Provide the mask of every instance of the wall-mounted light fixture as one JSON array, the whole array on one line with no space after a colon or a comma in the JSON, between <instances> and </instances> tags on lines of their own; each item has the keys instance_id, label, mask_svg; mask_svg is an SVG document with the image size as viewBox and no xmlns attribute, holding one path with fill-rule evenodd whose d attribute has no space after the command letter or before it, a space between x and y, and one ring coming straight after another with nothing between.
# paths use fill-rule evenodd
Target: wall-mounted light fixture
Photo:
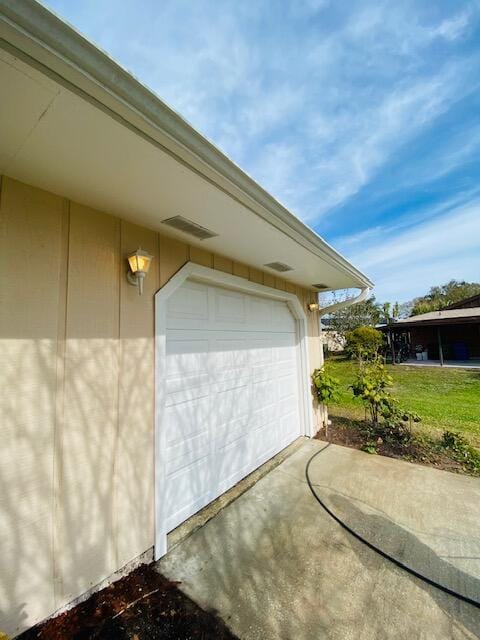
<instances>
[{"instance_id":1,"label":"wall-mounted light fixture","mask_svg":"<svg viewBox=\"0 0 480 640\"><path fill-rule=\"evenodd\" d=\"M130 270L127 273L127 279L130 284L138 287L139 295L142 295L143 291L143 281L149 269L153 256L149 254L140 248L130 254L127 258Z\"/></svg>"},{"instance_id":2,"label":"wall-mounted light fixture","mask_svg":"<svg viewBox=\"0 0 480 640\"><path fill-rule=\"evenodd\" d=\"M319 308L319 304L317 303L308 303L307 307L310 312L313 312L318 310Z\"/></svg>"}]
</instances>

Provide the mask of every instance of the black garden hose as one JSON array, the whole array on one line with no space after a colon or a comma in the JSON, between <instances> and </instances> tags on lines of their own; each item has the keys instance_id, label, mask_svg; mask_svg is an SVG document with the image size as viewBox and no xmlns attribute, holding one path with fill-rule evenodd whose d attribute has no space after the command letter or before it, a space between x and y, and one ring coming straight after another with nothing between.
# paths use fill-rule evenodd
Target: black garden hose
<instances>
[{"instance_id":1,"label":"black garden hose","mask_svg":"<svg viewBox=\"0 0 480 640\"><path fill-rule=\"evenodd\" d=\"M321 453L330 446L330 443L318 451L309 459L305 469L306 481L314 497L323 509L344 529L356 539L381 556L408 573L441 591L473 606L480 609L480 601L478 601L456 592L418 572L394 557L390 555L367 540L349 526L336 515L322 500L315 491L309 476L309 468L314 459Z\"/></svg>"}]
</instances>

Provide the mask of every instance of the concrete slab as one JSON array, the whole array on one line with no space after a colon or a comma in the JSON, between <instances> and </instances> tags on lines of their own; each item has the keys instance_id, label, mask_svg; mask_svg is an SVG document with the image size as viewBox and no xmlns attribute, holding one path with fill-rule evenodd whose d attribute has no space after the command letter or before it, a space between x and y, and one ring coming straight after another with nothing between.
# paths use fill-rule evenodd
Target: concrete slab
<instances>
[{"instance_id":1,"label":"concrete slab","mask_svg":"<svg viewBox=\"0 0 480 640\"><path fill-rule=\"evenodd\" d=\"M325 445L317 441L308 441L300 449L207 523L178 545L159 562L159 569L171 579L181 581L181 588L204 608L216 610L239 638L250 640L389 639L454 640L480 638L480 610L449 596L404 572L370 550L340 528L316 502L305 481L305 465L310 456ZM311 477L319 493L336 512L366 537L432 577L474 598L480 599L480 480L367 454L354 450L330 445L316 459L311 468Z\"/></svg>"},{"instance_id":2,"label":"concrete slab","mask_svg":"<svg viewBox=\"0 0 480 640\"><path fill-rule=\"evenodd\" d=\"M431 367L453 368L470 369L480 369L480 360L457 361L453 360L454 361L446 360L442 365L439 360L432 360L418 361L414 359L410 359L404 362L398 363L400 366Z\"/></svg>"}]
</instances>

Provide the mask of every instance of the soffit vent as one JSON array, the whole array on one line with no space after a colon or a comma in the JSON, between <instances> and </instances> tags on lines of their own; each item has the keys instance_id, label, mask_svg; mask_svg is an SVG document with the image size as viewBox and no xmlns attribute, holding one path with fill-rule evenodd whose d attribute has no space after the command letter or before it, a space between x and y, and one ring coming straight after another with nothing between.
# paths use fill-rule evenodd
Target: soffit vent
<instances>
[{"instance_id":1,"label":"soffit vent","mask_svg":"<svg viewBox=\"0 0 480 640\"><path fill-rule=\"evenodd\" d=\"M264 266L281 273L293 270L293 267L281 262L271 262L273 263L264 264Z\"/></svg>"},{"instance_id":2,"label":"soffit vent","mask_svg":"<svg viewBox=\"0 0 480 640\"><path fill-rule=\"evenodd\" d=\"M200 240L204 240L218 236L219 235L187 219L179 215L162 221L162 223L175 229L183 232Z\"/></svg>"},{"instance_id":3,"label":"soffit vent","mask_svg":"<svg viewBox=\"0 0 480 640\"><path fill-rule=\"evenodd\" d=\"M320 283L318 284L313 284L312 287L318 289L318 290L322 290L329 289L329 286L326 284Z\"/></svg>"}]
</instances>

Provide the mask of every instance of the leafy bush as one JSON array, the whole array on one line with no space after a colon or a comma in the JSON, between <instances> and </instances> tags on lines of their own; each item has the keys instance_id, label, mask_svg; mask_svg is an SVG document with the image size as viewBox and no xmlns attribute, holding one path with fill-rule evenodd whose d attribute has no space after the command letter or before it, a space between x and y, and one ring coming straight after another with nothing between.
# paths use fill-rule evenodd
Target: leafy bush
<instances>
[{"instance_id":1,"label":"leafy bush","mask_svg":"<svg viewBox=\"0 0 480 640\"><path fill-rule=\"evenodd\" d=\"M322 368L315 369L312 375L312 379L314 387L315 394L319 402L324 403L334 402L338 400L339 380L335 377L331 375L327 367L323 366Z\"/></svg>"},{"instance_id":2,"label":"leafy bush","mask_svg":"<svg viewBox=\"0 0 480 640\"><path fill-rule=\"evenodd\" d=\"M467 439L461 434L446 430L442 436L442 443L443 447L451 452L453 458L462 464L468 470L476 474L480 474L480 451L471 445Z\"/></svg>"},{"instance_id":3,"label":"leafy bush","mask_svg":"<svg viewBox=\"0 0 480 640\"><path fill-rule=\"evenodd\" d=\"M377 444L375 441L368 441L362 445L361 450L367 453L372 454L376 454L378 453Z\"/></svg>"},{"instance_id":4,"label":"leafy bush","mask_svg":"<svg viewBox=\"0 0 480 640\"><path fill-rule=\"evenodd\" d=\"M355 357L361 360L366 359L374 359L377 355L379 350L383 343L383 334L372 327L362 326L346 333L346 341L345 350L350 357Z\"/></svg>"},{"instance_id":5,"label":"leafy bush","mask_svg":"<svg viewBox=\"0 0 480 640\"><path fill-rule=\"evenodd\" d=\"M387 416L393 411L394 401L388 389L393 385L393 378L387 373L385 365L380 360L376 359L366 365L361 365L353 384L351 386L354 396L360 399L369 413L371 422L374 426L378 425L380 416L382 415Z\"/></svg>"},{"instance_id":6,"label":"leafy bush","mask_svg":"<svg viewBox=\"0 0 480 640\"><path fill-rule=\"evenodd\" d=\"M360 399L369 415L369 423L365 431L367 438L372 439L378 438L391 444L405 445L413 439L412 423L422 420L419 415L401 407L398 402L390 393L390 388L393 384L393 380L382 361L377 358L371 362L360 364L359 371L354 382L351 386L354 396Z\"/></svg>"}]
</instances>

